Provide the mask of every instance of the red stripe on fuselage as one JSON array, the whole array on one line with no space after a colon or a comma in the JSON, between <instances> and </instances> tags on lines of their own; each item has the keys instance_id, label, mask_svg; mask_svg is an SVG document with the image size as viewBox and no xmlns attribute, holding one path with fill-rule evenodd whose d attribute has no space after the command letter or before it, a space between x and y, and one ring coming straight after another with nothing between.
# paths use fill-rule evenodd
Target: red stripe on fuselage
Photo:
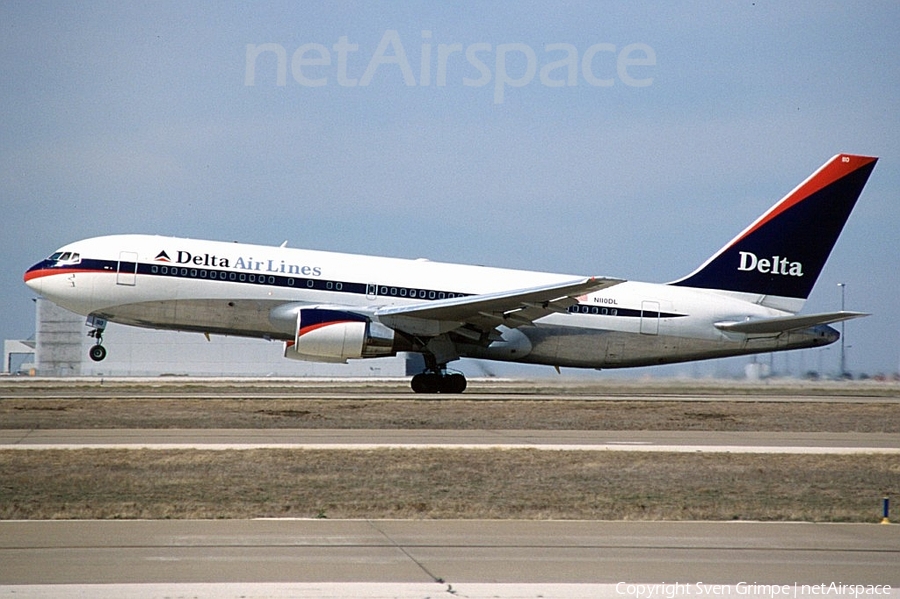
<instances>
[{"instance_id":1,"label":"red stripe on fuselage","mask_svg":"<svg viewBox=\"0 0 900 599\"><path fill-rule=\"evenodd\" d=\"M115 271L107 270L100 270L92 269L90 270L78 268L50 268L52 269L29 270L24 275L24 281L27 282L34 279L44 277L56 275L62 275L76 273L106 273L115 274Z\"/></svg>"}]
</instances>

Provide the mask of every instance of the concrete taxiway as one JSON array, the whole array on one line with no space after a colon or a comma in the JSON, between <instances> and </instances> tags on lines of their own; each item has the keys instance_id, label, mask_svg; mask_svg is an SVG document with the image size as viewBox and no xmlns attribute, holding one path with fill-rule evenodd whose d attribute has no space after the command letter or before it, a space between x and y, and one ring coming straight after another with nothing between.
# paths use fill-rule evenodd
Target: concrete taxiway
<instances>
[{"instance_id":1,"label":"concrete taxiway","mask_svg":"<svg viewBox=\"0 0 900 599\"><path fill-rule=\"evenodd\" d=\"M888 525L731 522L472 521L293 520L231 520L217 521L0 521L0 585L210 583L421 583L614 584L621 581L646 582L797 584L861 583L900 586L900 528Z\"/></svg>"},{"instance_id":2,"label":"concrete taxiway","mask_svg":"<svg viewBox=\"0 0 900 599\"><path fill-rule=\"evenodd\" d=\"M194 449L217 450L278 449L348 449L363 450L383 448L531 449L552 450L694 452L854 454L858 453L900 453L900 433L835 433L696 431L601 431L487 430L292 429L87 429L67 430L40 429L18 430L0 430L0 449L36 450L57 449Z\"/></svg>"}]
</instances>

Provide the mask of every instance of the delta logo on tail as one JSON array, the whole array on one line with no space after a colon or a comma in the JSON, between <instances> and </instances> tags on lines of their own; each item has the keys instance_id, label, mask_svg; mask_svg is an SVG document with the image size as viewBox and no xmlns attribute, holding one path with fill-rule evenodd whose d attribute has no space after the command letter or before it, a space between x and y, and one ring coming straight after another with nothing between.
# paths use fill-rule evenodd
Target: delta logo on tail
<instances>
[{"instance_id":1,"label":"delta logo on tail","mask_svg":"<svg viewBox=\"0 0 900 599\"><path fill-rule=\"evenodd\" d=\"M749 271L756 270L761 273L768 273L778 275L783 275L803 277L803 265L799 262L792 262L787 259L776 255L770 259L766 258L759 259L754 253L741 251L740 254L740 263L738 267L738 271Z\"/></svg>"},{"instance_id":2,"label":"delta logo on tail","mask_svg":"<svg viewBox=\"0 0 900 599\"><path fill-rule=\"evenodd\" d=\"M807 298L876 163L875 157L840 154L835 156L754 222L693 273L670 284L681 286L802 299Z\"/></svg>"},{"instance_id":3,"label":"delta logo on tail","mask_svg":"<svg viewBox=\"0 0 900 599\"><path fill-rule=\"evenodd\" d=\"M155 261L164 262L171 262L171 259L163 249L154 259Z\"/></svg>"}]
</instances>

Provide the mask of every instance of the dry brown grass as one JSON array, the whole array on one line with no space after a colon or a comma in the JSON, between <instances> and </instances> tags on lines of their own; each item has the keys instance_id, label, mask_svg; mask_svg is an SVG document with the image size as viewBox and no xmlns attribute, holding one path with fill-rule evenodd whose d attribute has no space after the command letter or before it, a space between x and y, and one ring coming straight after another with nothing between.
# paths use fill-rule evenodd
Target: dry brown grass
<instances>
[{"instance_id":1,"label":"dry brown grass","mask_svg":"<svg viewBox=\"0 0 900 599\"><path fill-rule=\"evenodd\" d=\"M215 451L84 450L0 451L0 518L239 518L254 517L634 519L877 521L881 495L900 493L900 459L896 456L693 454L511 450L385 449L373 451L281 450ZM242 382L211 390L206 383L160 380L147 385L125 380L58 381L0 381L0 428L356 428L794 431L801 432L900 432L900 405L897 385L868 386L835 384L794 385L781 389L763 385L596 383L588 384L474 383L472 393L456 398L419 398L409 393L405 383ZM690 393L712 400L734 393L745 401L681 401ZM804 402L765 401L769 395L803 393ZM863 396L885 398L875 403L852 403Z\"/></svg>"},{"instance_id":2,"label":"dry brown grass","mask_svg":"<svg viewBox=\"0 0 900 599\"><path fill-rule=\"evenodd\" d=\"M464 396L415 396L402 381L323 381L307 380L189 381L162 378L140 383L130 379L6 379L0 379L0 428L297 428L625 430L689 430L831 432L900 432L900 384L806 382L759 384L692 381L645 382L633 381L580 382L564 381L473 381ZM778 398L799 396L805 401L772 401ZM860 398L879 398L876 402L853 403ZM737 397L743 401L718 401Z\"/></svg>"},{"instance_id":3,"label":"dry brown grass","mask_svg":"<svg viewBox=\"0 0 900 599\"><path fill-rule=\"evenodd\" d=\"M900 492L900 462L895 455L824 455L681 454L515 450L386 449L370 451L280 450L216 451L88 450L0 451L0 519L87 518L241 518L264 517L594 519L878 521L881 494Z\"/></svg>"},{"instance_id":4,"label":"dry brown grass","mask_svg":"<svg viewBox=\"0 0 900 599\"><path fill-rule=\"evenodd\" d=\"M766 402L721 402L552 399L536 400L477 400L455 399L436 401L376 399L44 399L0 399L0 428L15 429L52 428L343 428L362 429L625 430L694 430L824 432L900 432L900 403Z\"/></svg>"}]
</instances>

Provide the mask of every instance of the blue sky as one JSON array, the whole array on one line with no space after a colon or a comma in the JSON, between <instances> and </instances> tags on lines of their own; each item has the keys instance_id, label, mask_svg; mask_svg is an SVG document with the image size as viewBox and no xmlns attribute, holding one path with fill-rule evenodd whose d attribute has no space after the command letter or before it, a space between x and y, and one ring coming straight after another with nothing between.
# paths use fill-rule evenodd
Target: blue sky
<instances>
[{"instance_id":1,"label":"blue sky","mask_svg":"<svg viewBox=\"0 0 900 599\"><path fill-rule=\"evenodd\" d=\"M4 262L0 282L5 309L0 317L0 337L25 338L33 333L33 303L21 277L24 269L66 242L95 235L136 232L304 247L665 282L687 274L831 156L846 151L882 157L804 311L838 309L841 282L847 283L847 307L874 314L846 325L850 367L872 373L897 371L900 355L897 305L900 207L896 198L900 182L900 51L896 43L900 3L796 2L745 1L676 3L622 2L544 3L321 2L245 3L0 2L0 105L3 109L0 186L5 208L0 226ZM284 85L278 85L277 52L263 51L254 61L253 85L248 85L248 45L285 50ZM823 358L837 369L837 351Z\"/></svg>"}]
</instances>

